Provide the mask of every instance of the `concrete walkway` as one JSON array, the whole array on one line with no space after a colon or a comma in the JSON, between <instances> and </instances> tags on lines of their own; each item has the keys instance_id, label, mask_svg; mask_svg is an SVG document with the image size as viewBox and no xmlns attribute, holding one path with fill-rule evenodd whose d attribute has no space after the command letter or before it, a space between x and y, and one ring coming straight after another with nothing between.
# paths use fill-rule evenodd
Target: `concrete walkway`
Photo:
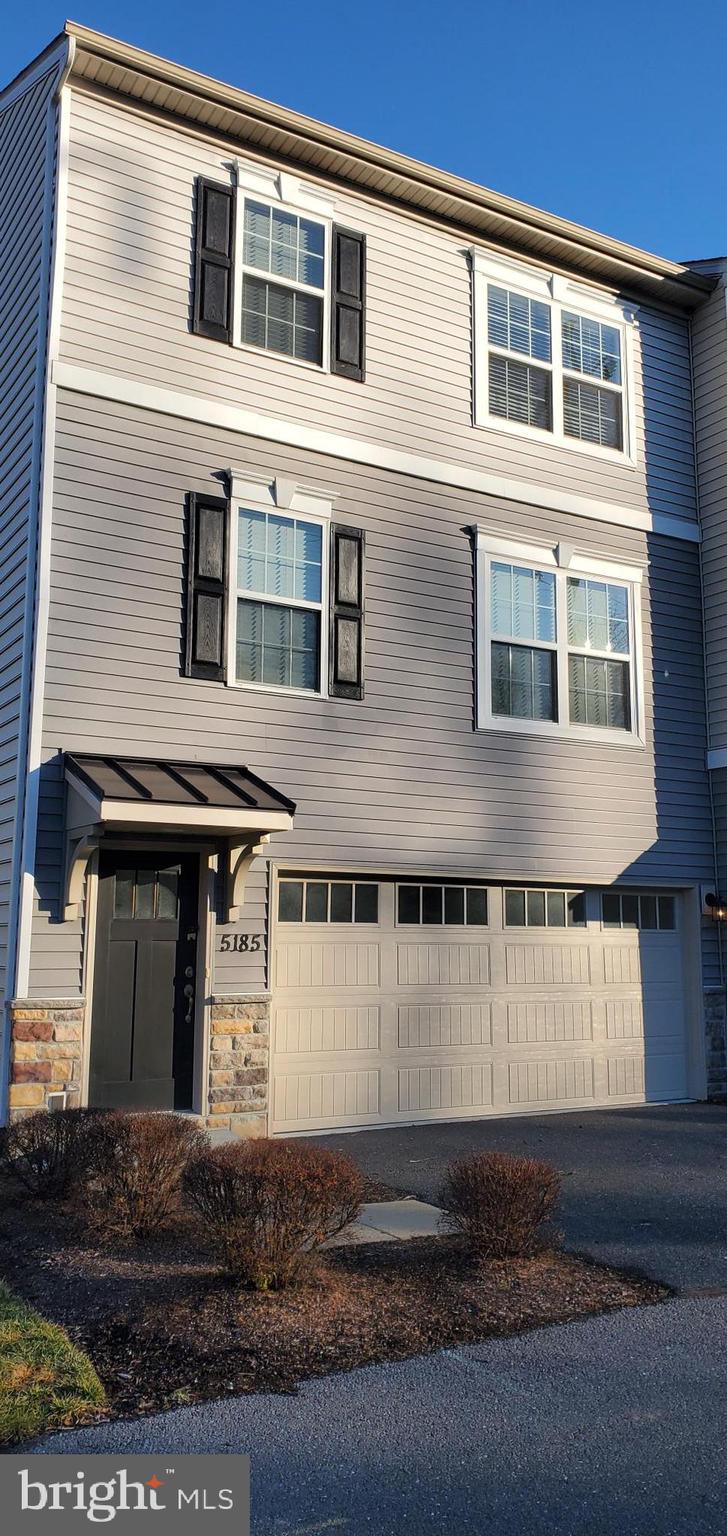
<instances>
[{"instance_id":1,"label":"concrete walkway","mask_svg":"<svg viewBox=\"0 0 727 1536\"><path fill-rule=\"evenodd\" d=\"M113 1452L251 1452L254 1536L437 1536L448 1530L460 1536L677 1536L712 1536L725 1529L727 1502L727 1416L724 1411L727 1382L727 1300L672 1302L308 1383L296 1395L248 1397L183 1409L161 1416L53 1436L35 1444L34 1451Z\"/></svg>"},{"instance_id":2,"label":"concrete walkway","mask_svg":"<svg viewBox=\"0 0 727 1536\"><path fill-rule=\"evenodd\" d=\"M338 1147L355 1158L370 1177L435 1205L447 1162L470 1151L493 1149L545 1158L561 1171L563 1182L562 1226L568 1246L588 1252L600 1261L637 1269L682 1290L727 1286L727 1106L691 1104L434 1124L320 1137L321 1146Z\"/></svg>"},{"instance_id":3,"label":"concrete walkway","mask_svg":"<svg viewBox=\"0 0 727 1536\"><path fill-rule=\"evenodd\" d=\"M437 1206L412 1198L368 1203L362 1206L358 1219L325 1245L330 1247L377 1242L406 1241L412 1238L438 1236L441 1211Z\"/></svg>"}]
</instances>

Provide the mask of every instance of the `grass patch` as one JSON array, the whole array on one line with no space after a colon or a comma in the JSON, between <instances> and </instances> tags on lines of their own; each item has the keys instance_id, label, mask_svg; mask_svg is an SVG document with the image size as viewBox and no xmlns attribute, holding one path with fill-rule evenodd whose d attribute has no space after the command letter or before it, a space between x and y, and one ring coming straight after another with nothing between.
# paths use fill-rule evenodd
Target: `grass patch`
<instances>
[{"instance_id":1,"label":"grass patch","mask_svg":"<svg viewBox=\"0 0 727 1536\"><path fill-rule=\"evenodd\" d=\"M0 1280L0 1445L28 1438L51 1428L78 1423L105 1405L105 1394L92 1363L71 1341L63 1329L43 1318L18 1298Z\"/></svg>"}]
</instances>

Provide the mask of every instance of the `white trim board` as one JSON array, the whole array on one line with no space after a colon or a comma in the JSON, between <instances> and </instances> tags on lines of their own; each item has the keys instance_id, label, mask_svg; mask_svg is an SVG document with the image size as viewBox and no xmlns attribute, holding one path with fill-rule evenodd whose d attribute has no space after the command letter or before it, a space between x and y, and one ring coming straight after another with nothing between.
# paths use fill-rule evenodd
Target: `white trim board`
<instances>
[{"instance_id":1,"label":"white trim board","mask_svg":"<svg viewBox=\"0 0 727 1536\"><path fill-rule=\"evenodd\" d=\"M685 519L646 512L441 461L271 417L258 412L77 365L56 361L51 374L55 387L234 432L432 482L609 524L659 534L698 544L701 536L698 525Z\"/></svg>"}]
</instances>

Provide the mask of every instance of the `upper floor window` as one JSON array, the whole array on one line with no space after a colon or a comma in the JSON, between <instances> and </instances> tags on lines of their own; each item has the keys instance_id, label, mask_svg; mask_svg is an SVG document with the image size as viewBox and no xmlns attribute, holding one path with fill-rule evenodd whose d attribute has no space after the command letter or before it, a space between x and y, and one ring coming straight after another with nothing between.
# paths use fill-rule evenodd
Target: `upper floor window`
<instances>
[{"instance_id":1,"label":"upper floor window","mask_svg":"<svg viewBox=\"0 0 727 1536\"><path fill-rule=\"evenodd\" d=\"M474 291L475 424L501 427L568 446L633 460L630 337L633 314L615 301L556 276L551 276L475 250L472 254Z\"/></svg>"},{"instance_id":2,"label":"upper floor window","mask_svg":"<svg viewBox=\"0 0 727 1536\"><path fill-rule=\"evenodd\" d=\"M479 727L562 733L617 742L640 740L641 682L639 596L641 572L635 568L613 567L562 546L550 550L514 545L479 528L477 532L478 664L478 721Z\"/></svg>"},{"instance_id":3,"label":"upper floor window","mask_svg":"<svg viewBox=\"0 0 727 1536\"><path fill-rule=\"evenodd\" d=\"M321 651L323 572L323 531L321 523L279 513L240 507L237 513L237 616L235 677L239 681L319 693L321 686Z\"/></svg>"},{"instance_id":4,"label":"upper floor window","mask_svg":"<svg viewBox=\"0 0 727 1536\"><path fill-rule=\"evenodd\" d=\"M324 224L250 198L245 198L243 228L242 313L242 342L320 366L323 362L323 337L327 230Z\"/></svg>"}]
</instances>

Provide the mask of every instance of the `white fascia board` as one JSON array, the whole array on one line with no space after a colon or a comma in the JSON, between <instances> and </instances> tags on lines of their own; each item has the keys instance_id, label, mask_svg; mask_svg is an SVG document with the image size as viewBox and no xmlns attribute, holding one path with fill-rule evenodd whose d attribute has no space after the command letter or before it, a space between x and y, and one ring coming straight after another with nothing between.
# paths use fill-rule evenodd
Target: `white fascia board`
<instances>
[{"instance_id":1,"label":"white fascia board","mask_svg":"<svg viewBox=\"0 0 727 1536\"><path fill-rule=\"evenodd\" d=\"M296 423L288 422L234 405L68 363L56 362L53 367L53 382L59 388L225 430L414 478L608 524L662 535L697 544L701 537L698 523L675 515L655 514L519 480L437 460Z\"/></svg>"},{"instance_id":2,"label":"white fascia board","mask_svg":"<svg viewBox=\"0 0 727 1536\"><path fill-rule=\"evenodd\" d=\"M168 829L213 832L227 836L252 831L260 833L291 830L293 826L293 818L291 813L258 810L240 811L233 809L207 808L153 803L141 804L105 799L100 802L99 818L105 829L120 828L153 828L160 831Z\"/></svg>"}]
</instances>

